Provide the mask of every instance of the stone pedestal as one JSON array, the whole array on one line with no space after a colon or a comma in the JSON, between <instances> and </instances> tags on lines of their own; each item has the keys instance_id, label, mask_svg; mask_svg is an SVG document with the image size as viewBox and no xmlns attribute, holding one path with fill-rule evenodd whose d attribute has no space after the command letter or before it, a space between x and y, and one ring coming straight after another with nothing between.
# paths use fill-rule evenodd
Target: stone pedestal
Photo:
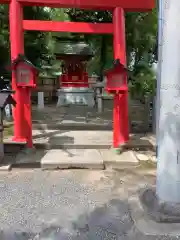
<instances>
[{"instance_id":1,"label":"stone pedestal","mask_svg":"<svg viewBox=\"0 0 180 240\"><path fill-rule=\"evenodd\" d=\"M3 160L4 156L4 150L3 137L3 133L4 132L0 131L0 164Z\"/></svg>"},{"instance_id":2,"label":"stone pedestal","mask_svg":"<svg viewBox=\"0 0 180 240\"><path fill-rule=\"evenodd\" d=\"M4 156L4 150L3 135L3 112L4 111L0 110L0 163L2 163Z\"/></svg>"},{"instance_id":3,"label":"stone pedestal","mask_svg":"<svg viewBox=\"0 0 180 240\"><path fill-rule=\"evenodd\" d=\"M38 109L44 109L44 92L38 92Z\"/></svg>"},{"instance_id":4,"label":"stone pedestal","mask_svg":"<svg viewBox=\"0 0 180 240\"><path fill-rule=\"evenodd\" d=\"M58 99L57 106L63 106L72 104L77 105L86 105L90 107L92 107L95 105L94 98L94 91L91 89L83 87L78 88L72 87L66 87L57 90Z\"/></svg>"}]
</instances>

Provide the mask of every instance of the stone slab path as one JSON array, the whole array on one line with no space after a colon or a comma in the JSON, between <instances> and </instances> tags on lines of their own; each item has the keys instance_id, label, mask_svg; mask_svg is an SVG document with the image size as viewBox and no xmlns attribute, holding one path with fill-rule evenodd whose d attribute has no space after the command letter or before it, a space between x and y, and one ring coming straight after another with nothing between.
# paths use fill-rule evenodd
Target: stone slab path
<instances>
[{"instance_id":1,"label":"stone slab path","mask_svg":"<svg viewBox=\"0 0 180 240\"><path fill-rule=\"evenodd\" d=\"M33 131L33 141L37 151L31 154L25 154L20 151L18 155L14 156L13 163L20 164L32 164L41 166L43 169L70 168L87 168L104 169L105 165L109 165L115 167L121 167L129 165L135 165L139 164L139 161L151 160L154 158L155 140L154 136L151 134L131 134L129 142L126 147L125 151L120 155L118 155L111 149L113 144L113 134L112 130L104 129L100 129L100 126L104 124L107 126L108 119L112 119L112 112L108 109L99 116L93 112L89 112L89 117L91 125L96 126L96 129L92 130L88 130L86 121L84 117L89 110L85 108L86 112L82 111L82 107L56 108L50 106L38 112L37 109L33 109L34 128ZM4 139L4 143L8 144L11 148L13 144L12 140L12 136ZM85 127L80 130L77 129L77 125ZM71 123L71 126L65 128L61 127ZM9 167L2 167L0 169L9 169ZM5 158L4 163L7 166L7 162ZM38 121L39 127L36 126ZM145 149L145 153L141 152ZM149 154L147 157L147 150Z\"/></svg>"},{"instance_id":2,"label":"stone slab path","mask_svg":"<svg viewBox=\"0 0 180 240\"><path fill-rule=\"evenodd\" d=\"M56 148L56 146L63 146L71 148L86 148L86 146L102 149L103 148L107 148L112 146L113 133L109 130L79 130L79 131L75 129L63 130L55 130L43 129L41 130L33 130L33 142L36 144L48 144L53 147ZM156 140L155 141L155 136L152 134L130 134L130 139L128 144L126 145L128 146L136 148L140 147L149 148L155 148ZM9 136L4 139L5 144L6 143L13 143L12 140L12 136Z\"/></svg>"},{"instance_id":3,"label":"stone slab path","mask_svg":"<svg viewBox=\"0 0 180 240\"><path fill-rule=\"evenodd\" d=\"M71 169L75 168L82 169L106 169L104 168L123 169L129 167L135 167L141 165L146 166L156 167L156 161L155 152L151 151L140 153L137 151L129 150L125 151L120 154L116 154L118 153L112 149L52 149L48 150L38 149L31 152L22 150L16 154L10 156L6 154L2 163L0 167L0 171L6 171L11 170L11 168L34 168L40 167L43 169L65 169L69 168Z\"/></svg>"},{"instance_id":4,"label":"stone slab path","mask_svg":"<svg viewBox=\"0 0 180 240\"><path fill-rule=\"evenodd\" d=\"M46 153L42 158L41 161L41 168L44 169L53 169L60 168L58 169L76 168L83 169L81 168L98 169L104 169L104 164L103 159L99 151L98 151L94 149L85 149L87 150L79 149L75 149L67 150L59 149L57 150L51 150Z\"/></svg>"}]
</instances>

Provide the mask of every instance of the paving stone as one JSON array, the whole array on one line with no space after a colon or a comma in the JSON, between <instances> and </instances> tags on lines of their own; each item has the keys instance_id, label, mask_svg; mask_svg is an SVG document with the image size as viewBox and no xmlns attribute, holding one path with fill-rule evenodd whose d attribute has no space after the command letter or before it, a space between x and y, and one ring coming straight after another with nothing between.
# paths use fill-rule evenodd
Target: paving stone
<instances>
[{"instance_id":1,"label":"paving stone","mask_svg":"<svg viewBox=\"0 0 180 240\"><path fill-rule=\"evenodd\" d=\"M10 171L12 166L11 164L1 164L0 167L0 172L3 171Z\"/></svg>"},{"instance_id":2,"label":"paving stone","mask_svg":"<svg viewBox=\"0 0 180 240\"><path fill-rule=\"evenodd\" d=\"M25 149L25 151L22 150L20 153L18 153L15 159L14 165L15 164L31 164L40 163L41 159L46 153L46 151L42 150L36 150L30 151L30 152Z\"/></svg>"},{"instance_id":3,"label":"paving stone","mask_svg":"<svg viewBox=\"0 0 180 240\"><path fill-rule=\"evenodd\" d=\"M151 159L152 162L157 163L157 159L156 156L152 156Z\"/></svg>"},{"instance_id":4,"label":"paving stone","mask_svg":"<svg viewBox=\"0 0 180 240\"><path fill-rule=\"evenodd\" d=\"M139 163L133 152L134 151L127 151L120 153L122 154L117 154L115 150L114 149L111 149L107 150L100 150L101 154L103 158L104 163L113 167L115 167L127 165L137 165Z\"/></svg>"},{"instance_id":5,"label":"paving stone","mask_svg":"<svg viewBox=\"0 0 180 240\"><path fill-rule=\"evenodd\" d=\"M138 160L141 161L146 161L150 160L148 155L140 153L138 153L136 152L135 154Z\"/></svg>"},{"instance_id":6,"label":"paving stone","mask_svg":"<svg viewBox=\"0 0 180 240\"><path fill-rule=\"evenodd\" d=\"M41 160L41 167L44 169L55 169L60 168L64 169L69 168L81 168L100 169L104 169L103 159L101 155L98 150L92 149L70 149L72 150L56 149L58 150L52 149L54 150L49 150Z\"/></svg>"},{"instance_id":7,"label":"paving stone","mask_svg":"<svg viewBox=\"0 0 180 240\"><path fill-rule=\"evenodd\" d=\"M37 130L33 130L33 140L34 144L38 144L42 145L45 144L52 148L57 148L58 145L60 147L58 148L66 147L71 148L69 147L76 148L83 148L88 146L88 148L96 148L96 145L100 150L100 147L104 148L108 148L112 146L113 132L110 130L103 130L98 131L90 130L86 131L82 130L76 130L76 126L72 127L69 127L69 129L63 130L58 128L53 130L47 129ZM154 137L153 135L149 135L145 136L142 134L132 134L128 143L127 146L129 149L134 148L154 148L154 140L153 142ZM5 144L6 143L15 145L16 144L12 142L12 136L4 139Z\"/></svg>"},{"instance_id":8,"label":"paving stone","mask_svg":"<svg viewBox=\"0 0 180 240\"><path fill-rule=\"evenodd\" d=\"M104 145L112 146L112 131L65 131L61 133L54 134L54 136L51 136L49 140L50 144L55 145L61 144L62 145Z\"/></svg>"}]
</instances>

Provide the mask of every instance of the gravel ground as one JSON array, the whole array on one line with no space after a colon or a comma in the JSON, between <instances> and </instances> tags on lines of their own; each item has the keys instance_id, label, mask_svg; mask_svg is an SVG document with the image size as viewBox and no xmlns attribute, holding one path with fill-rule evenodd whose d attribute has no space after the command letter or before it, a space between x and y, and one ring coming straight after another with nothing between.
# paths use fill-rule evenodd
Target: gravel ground
<instances>
[{"instance_id":1,"label":"gravel ground","mask_svg":"<svg viewBox=\"0 0 180 240\"><path fill-rule=\"evenodd\" d=\"M59 239L64 240L132 240L174 240L179 238L157 237L148 237L144 236L135 230L131 218L127 199L129 194L131 194L136 190L138 186L146 181L154 183L154 175L149 173L145 176L144 172L120 171L113 171L109 170L103 171L93 171L77 170L59 171L23 170L13 170L11 173L0 173L0 240L55 240Z\"/></svg>"}]
</instances>

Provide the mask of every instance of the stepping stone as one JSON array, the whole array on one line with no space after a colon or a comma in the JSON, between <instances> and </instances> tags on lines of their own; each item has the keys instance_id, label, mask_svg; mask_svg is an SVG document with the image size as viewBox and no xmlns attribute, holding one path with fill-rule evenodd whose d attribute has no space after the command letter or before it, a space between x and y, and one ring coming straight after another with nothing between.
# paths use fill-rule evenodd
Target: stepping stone
<instances>
[{"instance_id":1,"label":"stepping stone","mask_svg":"<svg viewBox=\"0 0 180 240\"><path fill-rule=\"evenodd\" d=\"M104 169L103 159L101 155L98 150L94 149L54 149L48 151L41 160L41 165L42 169L66 169L71 168L100 169Z\"/></svg>"},{"instance_id":2,"label":"stepping stone","mask_svg":"<svg viewBox=\"0 0 180 240\"><path fill-rule=\"evenodd\" d=\"M116 167L133 166L133 165L135 166L139 164L139 162L134 153L132 152L134 151L126 151L119 154L118 155L114 149L110 149L108 150L100 150L101 153L103 158L104 163L111 166L116 168Z\"/></svg>"},{"instance_id":3,"label":"stepping stone","mask_svg":"<svg viewBox=\"0 0 180 240\"><path fill-rule=\"evenodd\" d=\"M3 164L1 165L0 166L0 172L3 171L10 171L12 166L12 164Z\"/></svg>"},{"instance_id":4,"label":"stepping stone","mask_svg":"<svg viewBox=\"0 0 180 240\"><path fill-rule=\"evenodd\" d=\"M141 153L135 153L136 156L139 161L149 161L150 160L148 155Z\"/></svg>"}]
</instances>

